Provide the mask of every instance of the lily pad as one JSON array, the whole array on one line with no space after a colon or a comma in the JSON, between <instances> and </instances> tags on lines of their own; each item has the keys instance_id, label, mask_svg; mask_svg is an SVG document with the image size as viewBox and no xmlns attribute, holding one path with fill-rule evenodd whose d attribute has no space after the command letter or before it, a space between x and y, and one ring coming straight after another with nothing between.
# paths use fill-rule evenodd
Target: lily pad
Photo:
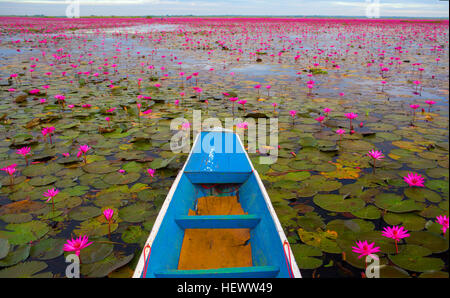
<instances>
[{"instance_id":1,"label":"lily pad","mask_svg":"<svg viewBox=\"0 0 450 298\"><path fill-rule=\"evenodd\" d=\"M358 198L354 198L344 199L344 196L340 195L330 194L319 194L314 197L314 203L320 207L326 210L336 212L353 212L361 209L365 206L365 202Z\"/></svg>"},{"instance_id":2,"label":"lily pad","mask_svg":"<svg viewBox=\"0 0 450 298\"><path fill-rule=\"evenodd\" d=\"M128 226L126 230L122 233L122 240L126 243L135 243L144 244L147 237L147 233L142 230L140 226Z\"/></svg>"},{"instance_id":3,"label":"lily pad","mask_svg":"<svg viewBox=\"0 0 450 298\"><path fill-rule=\"evenodd\" d=\"M135 172L124 174L116 172L112 173L110 173L106 175L103 179L106 183L113 185L118 184L130 184L136 181L140 178L140 174Z\"/></svg>"},{"instance_id":4,"label":"lily pad","mask_svg":"<svg viewBox=\"0 0 450 298\"><path fill-rule=\"evenodd\" d=\"M102 220L97 217L98 218L91 218L87 220L82 222L79 226L74 229L73 232L78 236L86 235L90 237L97 237L104 236L109 234L109 224L104 221L106 220ZM114 222L110 225L110 229L111 233L115 231L118 227L118 223Z\"/></svg>"},{"instance_id":5,"label":"lily pad","mask_svg":"<svg viewBox=\"0 0 450 298\"><path fill-rule=\"evenodd\" d=\"M321 249L322 251L330 253L341 253L341 250L337 244L336 240L338 236L335 232L329 231L325 231L318 229L312 232L307 231L301 228L298 228L297 232L302 242L308 245L316 247Z\"/></svg>"},{"instance_id":6,"label":"lily pad","mask_svg":"<svg viewBox=\"0 0 450 298\"><path fill-rule=\"evenodd\" d=\"M406 188L404 192L405 196L416 201L420 202L424 202L427 200L431 202L436 203L440 202L443 198L438 194L437 193L425 188L420 188L414 187L416 188Z\"/></svg>"},{"instance_id":7,"label":"lily pad","mask_svg":"<svg viewBox=\"0 0 450 298\"><path fill-rule=\"evenodd\" d=\"M384 220L387 224L392 225L401 225L406 229L410 231L419 231L424 229L426 221L423 217L417 215L412 213L393 213L387 212L383 217Z\"/></svg>"},{"instance_id":8,"label":"lily pad","mask_svg":"<svg viewBox=\"0 0 450 298\"><path fill-rule=\"evenodd\" d=\"M423 207L414 201L409 199L403 200L403 197L399 195L391 193L381 193L376 196L374 200L374 204L379 208L393 212L400 213L415 211L419 211L423 209Z\"/></svg>"},{"instance_id":9,"label":"lily pad","mask_svg":"<svg viewBox=\"0 0 450 298\"><path fill-rule=\"evenodd\" d=\"M322 260L315 257L320 257L323 255L321 250L315 247L307 245L301 244L296 244L292 245L291 244L292 252L294 255L296 261L300 269L315 269L319 267L323 264Z\"/></svg>"},{"instance_id":10,"label":"lily pad","mask_svg":"<svg viewBox=\"0 0 450 298\"><path fill-rule=\"evenodd\" d=\"M434 253L439 253L447 251L449 247L449 243L448 239L443 238L442 236L431 232L421 231L410 232L410 237L406 238L406 243L410 244L422 246L428 249Z\"/></svg>"},{"instance_id":11,"label":"lily pad","mask_svg":"<svg viewBox=\"0 0 450 298\"><path fill-rule=\"evenodd\" d=\"M7 256L10 249L10 245L8 240L6 239L0 238L0 259L2 259Z\"/></svg>"},{"instance_id":12,"label":"lily pad","mask_svg":"<svg viewBox=\"0 0 450 298\"><path fill-rule=\"evenodd\" d=\"M83 221L90 218L98 216L101 214L101 209L93 206L78 206L70 211L69 213L69 217L74 220L81 221Z\"/></svg>"},{"instance_id":13,"label":"lily pad","mask_svg":"<svg viewBox=\"0 0 450 298\"><path fill-rule=\"evenodd\" d=\"M389 259L396 265L407 270L418 272L439 271L444 267L444 263L441 259L430 257L426 257L432 253L431 251L420 246L413 245L409 245L403 250L395 255L389 255Z\"/></svg>"},{"instance_id":14,"label":"lily pad","mask_svg":"<svg viewBox=\"0 0 450 298\"><path fill-rule=\"evenodd\" d=\"M5 227L6 231L0 231L0 238L8 239L11 244L18 245L28 243L31 241L34 241L40 238L49 232L50 228L48 226L45 222L35 221L37 220L18 224L9 224Z\"/></svg>"},{"instance_id":15,"label":"lily pad","mask_svg":"<svg viewBox=\"0 0 450 298\"><path fill-rule=\"evenodd\" d=\"M113 252L114 247L113 243L108 243L107 239L101 238L100 239L96 239L92 244L84 249L80 252L80 257L82 261L82 264L90 264L104 260L107 257Z\"/></svg>"},{"instance_id":16,"label":"lily pad","mask_svg":"<svg viewBox=\"0 0 450 298\"><path fill-rule=\"evenodd\" d=\"M133 258L134 254L126 256L118 252L113 252L109 256L98 262L93 263L89 264L81 264L81 274L82 274L88 277L104 277L113 271L129 263Z\"/></svg>"},{"instance_id":17,"label":"lily pad","mask_svg":"<svg viewBox=\"0 0 450 298\"><path fill-rule=\"evenodd\" d=\"M32 246L30 252L30 256L39 260L49 260L58 257L63 254L63 245L67 242L63 239L57 239L50 238L42 240Z\"/></svg>"},{"instance_id":18,"label":"lily pad","mask_svg":"<svg viewBox=\"0 0 450 298\"><path fill-rule=\"evenodd\" d=\"M53 176L45 176L43 177L35 177L31 179L28 183L33 186L45 186L53 183L58 180L57 179L57 178Z\"/></svg>"},{"instance_id":19,"label":"lily pad","mask_svg":"<svg viewBox=\"0 0 450 298\"><path fill-rule=\"evenodd\" d=\"M30 251L30 245L26 244L17 246L14 250L13 250L9 252L7 256L0 260L0 267L6 267L14 265L28 258Z\"/></svg>"},{"instance_id":20,"label":"lily pad","mask_svg":"<svg viewBox=\"0 0 450 298\"><path fill-rule=\"evenodd\" d=\"M379 219L381 216L381 211L376 207L372 205L369 205L365 207L353 212L351 212L354 216L365 219Z\"/></svg>"},{"instance_id":21,"label":"lily pad","mask_svg":"<svg viewBox=\"0 0 450 298\"><path fill-rule=\"evenodd\" d=\"M125 221L133 223L141 222L145 220L158 212L151 204L146 203L142 202L138 202L138 203L133 204L123 208L119 211L119 217Z\"/></svg>"},{"instance_id":22,"label":"lily pad","mask_svg":"<svg viewBox=\"0 0 450 298\"><path fill-rule=\"evenodd\" d=\"M31 262L26 262L15 265L15 266L0 270L0 278L27 278L34 277L45 278L54 277L50 272L35 274L47 268L49 266L45 262L37 261L29 261Z\"/></svg>"},{"instance_id":23,"label":"lily pad","mask_svg":"<svg viewBox=\"0 0 450 298\"><path fill-rule=\"evenodd\" d=\"M88 173L101 174L105 174L113 172L116 172L120 168L115 166L111 165L110 161L106 160L102 161L98 161L86 164L81 168Z\"/></svg>"}]
</instances>

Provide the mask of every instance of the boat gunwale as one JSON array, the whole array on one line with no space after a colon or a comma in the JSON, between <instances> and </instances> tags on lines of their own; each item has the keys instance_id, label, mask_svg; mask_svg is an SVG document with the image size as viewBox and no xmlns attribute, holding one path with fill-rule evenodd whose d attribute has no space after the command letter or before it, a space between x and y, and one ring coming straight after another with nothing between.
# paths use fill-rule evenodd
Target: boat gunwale
<instances>
[{"instance_id":1,"label":"boat gunwale","mask_svg":"<svg viewBox=\"0 0 450 298\"><path fill-rule=\"evenodd\" d=\"M145 260L145 248L148 244L151 247L158 233L163 220L177 188L186 167L193 153L193 149L201 136L201 132L225 132L234 133L242 148L249 163L258 185L279 236L282 244L285 257L287 256L284 245L285 241L288 243L289 249L289 255L293 277L298 278L302 277L289 242L280 223L264 185L260 178L259 174L255 169L243 144L238 134L232 130L220 128L215 128L210 130L198 132L188 157L182 169L180 170L169 191L158 215L156 219L151 232L145 244L132 278L141 278Z\"/></svg>"}]
</instances>

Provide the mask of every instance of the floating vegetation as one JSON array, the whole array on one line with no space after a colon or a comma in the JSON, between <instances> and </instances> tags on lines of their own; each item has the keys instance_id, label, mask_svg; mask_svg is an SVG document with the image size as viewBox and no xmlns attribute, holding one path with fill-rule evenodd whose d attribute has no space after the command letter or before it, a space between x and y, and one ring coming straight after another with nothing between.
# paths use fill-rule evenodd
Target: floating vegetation
<instances>
[{"instance_id":1,"label":"floating vegetation","mask_svg":"<svg viewBox=\"0 0 450 298\"><path fill-rule=\"evenodd\" d=\"M81 277L130 277L147 238L172 183L187 158L187 152L174 153L169 142L175 133L189 133L193 128L193 110L201 110L203 118L238 118L237 130L246 131L252 120L276 118L278 122L278 156L274 164L259 163L271 146L261 144L250 157L268 192L304 277L360 276L366 265L362 256L375 252L380 259L382 277L448 277L448 250L449 184L448 45L448 21L398 20L180 18L49 19L1 17L0 66L0 277L64 277L65 257L74 252L81 257ZM170 122L178 118L184 119L175 129ZM258 38L262 44L248 41ZM267 129L267 136L276 133Z\"/></svg>"}]
</instances>

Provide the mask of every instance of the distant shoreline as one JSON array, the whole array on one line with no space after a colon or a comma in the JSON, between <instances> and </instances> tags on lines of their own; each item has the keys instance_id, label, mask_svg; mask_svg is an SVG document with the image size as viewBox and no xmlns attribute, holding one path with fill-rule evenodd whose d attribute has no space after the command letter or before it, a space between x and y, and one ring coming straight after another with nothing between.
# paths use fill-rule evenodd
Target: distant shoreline
<instances>
[{"instance_id":1,"label":"distant shoreline","mask_svg":"<svg viewBox=\"0 0 450 298\"><path fill-rule=\"evenodd\" d=\"M180 15L160 16L156 15L142 16L111 16L91 15L89 16L81 16L80 19L93 18L170 18L228 18L290 18L321 19L357 19L378 20L401 19L433 20L449 20L449 17L416 17L394 16L390 16L370 19L365 16L330 16L310 15L306 16L302 15L238 15ZM38 18L68 18L65 16L56 16L34 15L0 15L0 17L15 17Z\"/></svg>"}]
</instances>

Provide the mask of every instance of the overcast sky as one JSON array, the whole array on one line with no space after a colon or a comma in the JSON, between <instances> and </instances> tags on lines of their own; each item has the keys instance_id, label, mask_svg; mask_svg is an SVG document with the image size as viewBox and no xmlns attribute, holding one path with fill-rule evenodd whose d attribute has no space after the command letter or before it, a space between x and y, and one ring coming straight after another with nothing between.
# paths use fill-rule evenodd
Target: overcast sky
<instances>
[{"instance_id":1,"label":"overcast sky","mask_svg":"<svg viewBox=\"0 0 450 298\"><path fill-rule=\"evenodd\" d=\"M380 17L400 16L407 17L448 17L449 2L437 0L0 0L0 15L37 15L64 16L69 1L80 1L80 16L99 15L135 16L158 15L291 15L353 16L366 16L367 3L378 1L380 5Z\"/></svg>"}]
</instances>

